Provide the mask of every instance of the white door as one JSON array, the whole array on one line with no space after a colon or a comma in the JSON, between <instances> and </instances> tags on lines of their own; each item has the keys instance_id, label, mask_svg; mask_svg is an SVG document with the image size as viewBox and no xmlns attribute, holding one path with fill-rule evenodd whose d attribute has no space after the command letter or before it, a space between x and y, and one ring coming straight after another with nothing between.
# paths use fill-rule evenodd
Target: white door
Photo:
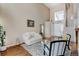
<instances>
[{"instance_id":1,"label":"white door","mask_svg":"<svg viewBox=\"0 0 79 59\"><path fill-rule=\"evenodd\" d=\"M51 35L51 22L45 22L45 37L50 37Z\"/></svg>"},{"instance_id":2,"label":"white door","mask_svg":"<svg viewBox=\"0 0 79 59\"><path fill-rule=\"evenodd\" d=\"M64 27L62 23L58 23L57 25L55 22L54 27L54 35L57 36L62 36L63 35L63 31Z\"/></svg>"}]
</instances>

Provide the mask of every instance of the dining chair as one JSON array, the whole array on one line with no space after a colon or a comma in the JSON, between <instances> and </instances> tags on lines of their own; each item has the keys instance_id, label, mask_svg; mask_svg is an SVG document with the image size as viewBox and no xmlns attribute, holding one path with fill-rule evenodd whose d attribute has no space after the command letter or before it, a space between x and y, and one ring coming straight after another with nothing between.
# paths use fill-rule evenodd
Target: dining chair
<instances>
[{"instance_id":1,"label":"dining chair","mask_svg":"<svg viewBox=\"0 0 79 59\"><path fill-rule=\"evenodd\" d=\"M43 51L44 55L49 56L64 56L65 54L67 44L68 40L56 40L51 42L50 43L49 45L45 44L44 45L44 50L43 48L44 53Z\"/></svg>"},{"instance_id":2,"label":"dining chair","mask_svg":"<svg viewBox=\"0 0 79 59\"><path fill-rule=\"evenodd\" d=\"M70 45L71 35L70 34L66 34L67 45L66 45L69 50L70 50Z\"/></svg>"}]
</instances>

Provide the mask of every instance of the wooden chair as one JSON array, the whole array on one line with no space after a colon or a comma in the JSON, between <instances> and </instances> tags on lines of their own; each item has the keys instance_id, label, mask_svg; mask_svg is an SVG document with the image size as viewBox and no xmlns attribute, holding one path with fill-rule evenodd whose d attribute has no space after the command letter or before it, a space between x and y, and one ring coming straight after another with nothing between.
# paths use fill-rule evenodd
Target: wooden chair
<instances>
[{"instance_id":1,"label":"wooden chair","mask_svg":"<svg viewBox=\"0 0 79 59\"><path fill-rule=\"evenodd\" d=\"M66 45L70 51L70 46L69 48L71 36L70 34L66 34L66 40L68 40L67 43L67 45Z\"/></svg>"},{"instance_id":2,"label":"wooden chair","mask_svg":"<svg viewBox=\"0 0 79 59\"><path fill-rule=\"evenodd\" d=\"M51 56L64 56L65 54L67 44L68 40L58 40L50 42L50 44L49 45L45 44L44 45L44 50L43 48L44 52L44 55Z\"/></svg>"}]
</instances>

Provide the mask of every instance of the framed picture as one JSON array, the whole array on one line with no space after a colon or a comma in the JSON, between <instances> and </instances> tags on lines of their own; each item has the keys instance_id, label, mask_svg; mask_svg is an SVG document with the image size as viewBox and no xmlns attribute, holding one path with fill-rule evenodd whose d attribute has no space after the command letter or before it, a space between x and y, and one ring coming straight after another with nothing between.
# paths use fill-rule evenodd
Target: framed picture
<instances>
[{"instance_id":1,"label":"framed picture","mask_svg":"<svg viewBox=\"0 0 79 59\"><path fill-rule=\"evenodd\" d=\"M27 27L34 27L34 20L27 20Z\"/></svg>"}]
</instances>

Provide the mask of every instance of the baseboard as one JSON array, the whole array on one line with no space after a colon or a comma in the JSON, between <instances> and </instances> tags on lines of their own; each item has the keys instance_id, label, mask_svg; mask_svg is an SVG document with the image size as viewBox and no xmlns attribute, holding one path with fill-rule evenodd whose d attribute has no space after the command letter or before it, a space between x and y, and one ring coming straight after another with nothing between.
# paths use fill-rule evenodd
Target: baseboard
<instances>
[{"instance_id":1,"label":"baseboard","mask_svg":"<svg viewBox=\"0 0 79 59\"><path fill-rule=\"evenodd\" d=\"M10 44L6 46L7 48L19 45L26 44L23 42L21 43L15 44L11 44L10 46Z\"/></svg>"}]
</instances>

